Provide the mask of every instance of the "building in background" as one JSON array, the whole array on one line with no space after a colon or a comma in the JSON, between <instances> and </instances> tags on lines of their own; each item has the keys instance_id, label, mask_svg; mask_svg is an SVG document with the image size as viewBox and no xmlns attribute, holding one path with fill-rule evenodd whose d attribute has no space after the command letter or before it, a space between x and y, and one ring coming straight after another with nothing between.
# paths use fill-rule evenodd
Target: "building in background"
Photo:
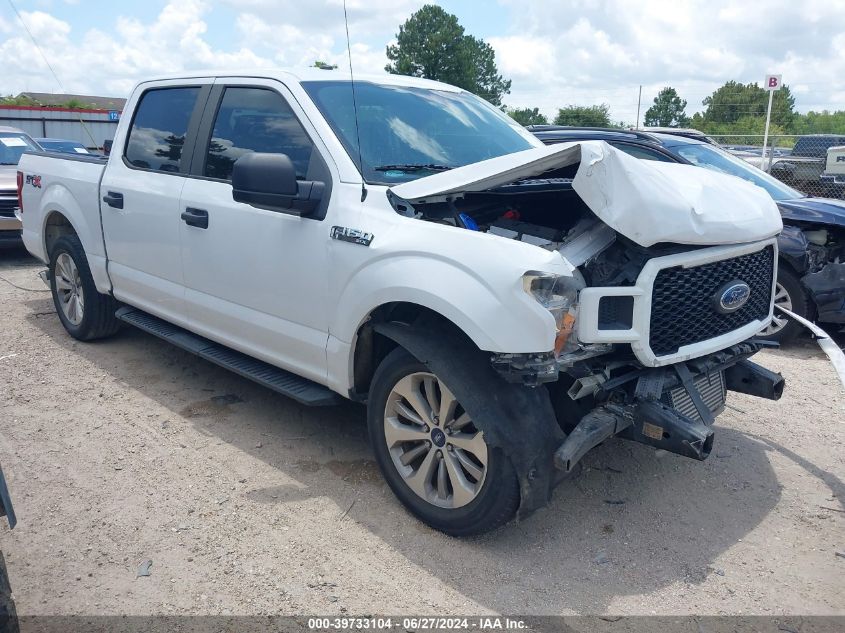
<instances>
[{"instance_id":1,"label":"building in background","mask_svg":"<svg viewBox=\"0 0 845 633\"><path fill-rule=\"evenodd\" d=\"M34 138L55 138L80 142L90 149L102 149L104 140L113 139L115 129L126 100L122 98L84 95L25 92L19 94L14 101L28 105L9 105L0 103L0 125L15 127L24 131Z\"/></svg>"}]
</instances>

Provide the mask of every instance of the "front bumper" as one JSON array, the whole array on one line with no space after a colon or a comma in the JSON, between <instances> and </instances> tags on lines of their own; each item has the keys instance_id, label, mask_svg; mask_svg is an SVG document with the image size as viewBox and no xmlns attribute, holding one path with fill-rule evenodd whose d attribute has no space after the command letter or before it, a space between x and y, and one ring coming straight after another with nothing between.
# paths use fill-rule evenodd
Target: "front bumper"
<instances>
[{"instance_id":1,"label":"front bumper","mask_svg":"<svg viewBox=\"0 0 845 633\"><path fill-rule=\"evenodd\" d=\"M17 196L15 192L14 198L5 194L8 193L4 191L0 198L0 246L9 245L19 245L22 241L22 222L18 216L17 201Z\"/></svg>"},{"instance_id":2,"label":"front bumper","mask_svg":"<svg viewBox=\"0 0 845 633\"><path fill-rule=\"evenodd\" d=\"M700 460L706 459L710 453L714 440L713 422L724 406L726 391L730 390L774 400L781 398L784 385L783 377L747 360L763 346L754 342L746 342L709 356L664 368L644 368L626 373L598 386L594 394L599 405L584 416L555 452L555 467L569 473L581 458L596 445L613 435ZM576 396L584 386L576 382L569 394Z\"/></svg>"},{"instance_id":3,"label":"front bumper","mask_svg":"<svg viewBox=\"0 0 845 633\"><path fill-rule=\"evenodd\" d=\"M0 231L16 231L20 234L22 227L22 222L16 217L10 217L0 216Z\"/></svg>"},{"instance_id":4,"label":"front bumper","mask_svg":"<svg viewBox=\"0 0 845 633\"><path fill-rule=\"evenodd\" d=\"M7 229L0 229L0 247L5 246L18 246L22 244L22 231L19 229L5 230Z\"/></svg>"}]
</instances>

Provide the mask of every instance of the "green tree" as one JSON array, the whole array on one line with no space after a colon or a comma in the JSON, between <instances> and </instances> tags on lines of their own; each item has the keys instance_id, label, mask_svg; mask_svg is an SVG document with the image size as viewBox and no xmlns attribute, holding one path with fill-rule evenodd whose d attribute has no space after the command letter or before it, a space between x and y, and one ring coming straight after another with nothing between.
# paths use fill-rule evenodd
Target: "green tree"
<instances>
[{"instance_id":1,"label":"green tree","mask_svg":"<svg viewBox=\"0 0 845 633\"><path fill-rule=\"evenodd\" d=\"M702 104L707 107L702 118L709 123L734 123L744 117L765 117L768 103L768 92L755 83L744 84L733 81L729 81L703 100ZM794 109L795 101L788 86L784 85L782 89L774 92L771 121L786 130L791 130L795 114Z\"/></svg>"},{"instance_id":2,"label":"green tree","mask_svg":"<svg viewBox=\"0 0 845 633\"><path fill-rule=\"evenodd\" d=\"M495 105L500 105L503 95L510 93L511 81L504 79L498 72L493 48L481 39L466 34L455 16L434 5L425 5L400 26L396 44L387 46L386 53L389 62L384 69L391 73L421 77L440 81L460 87L484 98Z\"/></svg>"},{"instance_id":3,"label":"green tree","mask_svg":"<svg viewBox=\"0 0 845 633\"><path fill-rule=\"evenodd\" d=\"M517 108L507 109L507 114L523 126L534 125L543 125L548 124L548 119L544 114L540 113L538 108L529 108Z\"/></svg>"},{"instance_id":4,"label":"green tree","mask_svg":"<svg viewBox=\"0 0 845 633\"><path fill-rule=\"evenodd\" d=\"M793 123L794 132L798 134L845 134L845 111L838 111L832 112L825 110L820 112L810 111L805 114L796 114Z\"/></svg>"},{"instance_id":5,"label":"green tree","mask_svg":"<svg viewBox=\"0 0 845 633\"><path fill-rule=\"evenodd\" d=\"M41 103L23 94L16 96L9 95L0 97L0 105L13 105L22 106L43 107ZM75 98L72 98L53 107L60 107L78 109L93 109L93 105Z\"/></svg>"},{"instance_id":6,"label":"green tree","mask_svg":"<svg viewBox=\"0 0 845 633\"><path fill-rule=\"evenodd\" d=\"M675 127L683 127L687 125L689 120L685 112L687 101L680 98L675 89L667 86L662 89L654 99L653 104L645 113L644 122L646 126Z\"/></svg>"},{"instance_id":7,"label":"green tree","mask_svg":"<svg viewBox=\"0 0 845 633\"><path fill-rule=\"evenodd\" d=\"M554 120L555 125L583 126L594 127L612 127L610 115L609 105L605 104L590 106L569 105L559 109L558 113Z\"/></svg>"},{"instance_id":8,"label":"green tree","mask_svg":"<svg viewBox=\"0 0 845 633\"><path fill-rule=\"evenodd\" d=\"M40 105L36 101L27 96L21 95L15 96L9 95L7 96L0 97L0 105L36 106Z\"/></svg>"},{"instance_id":9,"label":"green tree","mask_svg":"<svg viewBox=\"0 0 845 633\"><path fill-rule=\"evenodd\" d=\"M765 126L765 117L755 116L744 116L731 123L719 123L705 120L701 114L696 113L690 121L690 126L707 134L721 137L721 141L741 144L758 142L763 135ZM786 134L786 130L776 123L771 123L769 131L770 136Z\"/></svg>"},{"instance_id":10,"label":"green tree","mask_svg":"<svg viewBox=\"0 0 845 633\"><path fill-rule=\"evenodd\" d=\"M62 103L60 107L64 107L74 109L92 109L93 106L82 101L74 98Z\"/></svg>"}]
</instances>

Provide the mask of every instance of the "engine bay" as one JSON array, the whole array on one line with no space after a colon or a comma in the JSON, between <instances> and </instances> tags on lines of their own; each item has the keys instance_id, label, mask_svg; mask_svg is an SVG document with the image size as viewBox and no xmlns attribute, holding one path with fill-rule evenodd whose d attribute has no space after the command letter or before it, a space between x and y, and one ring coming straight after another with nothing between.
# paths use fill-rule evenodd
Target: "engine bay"
<instances>
[{"instance_id":1,"label":"engine bay","mask_svg":"<svg viewBox=\"0 0 845 633\"><path fill-rule=\"evenodd\" d=\"M599 219L572 188L571 168L548 174L548 178L523 180L483 192L470 192L443 202L428 202L413 209L407 204L395 203L398 213L422 220L439 223L525 242L545 249L558 251L567 261L580 270L587 284L593 286L633 285L645 262L650 258L698 248L690 245L659 244L646 248L618 233Z\"/></svg>"}]
</instances>

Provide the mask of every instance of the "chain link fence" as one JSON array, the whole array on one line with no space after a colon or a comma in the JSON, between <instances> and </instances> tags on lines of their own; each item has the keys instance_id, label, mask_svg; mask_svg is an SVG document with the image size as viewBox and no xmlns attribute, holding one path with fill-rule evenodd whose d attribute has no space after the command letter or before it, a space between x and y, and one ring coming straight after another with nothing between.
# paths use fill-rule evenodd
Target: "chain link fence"
<instances>
[{"instance_id":1,"label":"chain link fence","mask_svg":"<svg viewBox=\"0 0 845 633\"><path fill-rule=\"evenodd\" d=\"M786 184L810 196L845 199L845 134L781 135L770 135L764 150L763 135L741 135L708 135L725 149L756 167L768 172Z\"/></svg>"}]
</instances>

